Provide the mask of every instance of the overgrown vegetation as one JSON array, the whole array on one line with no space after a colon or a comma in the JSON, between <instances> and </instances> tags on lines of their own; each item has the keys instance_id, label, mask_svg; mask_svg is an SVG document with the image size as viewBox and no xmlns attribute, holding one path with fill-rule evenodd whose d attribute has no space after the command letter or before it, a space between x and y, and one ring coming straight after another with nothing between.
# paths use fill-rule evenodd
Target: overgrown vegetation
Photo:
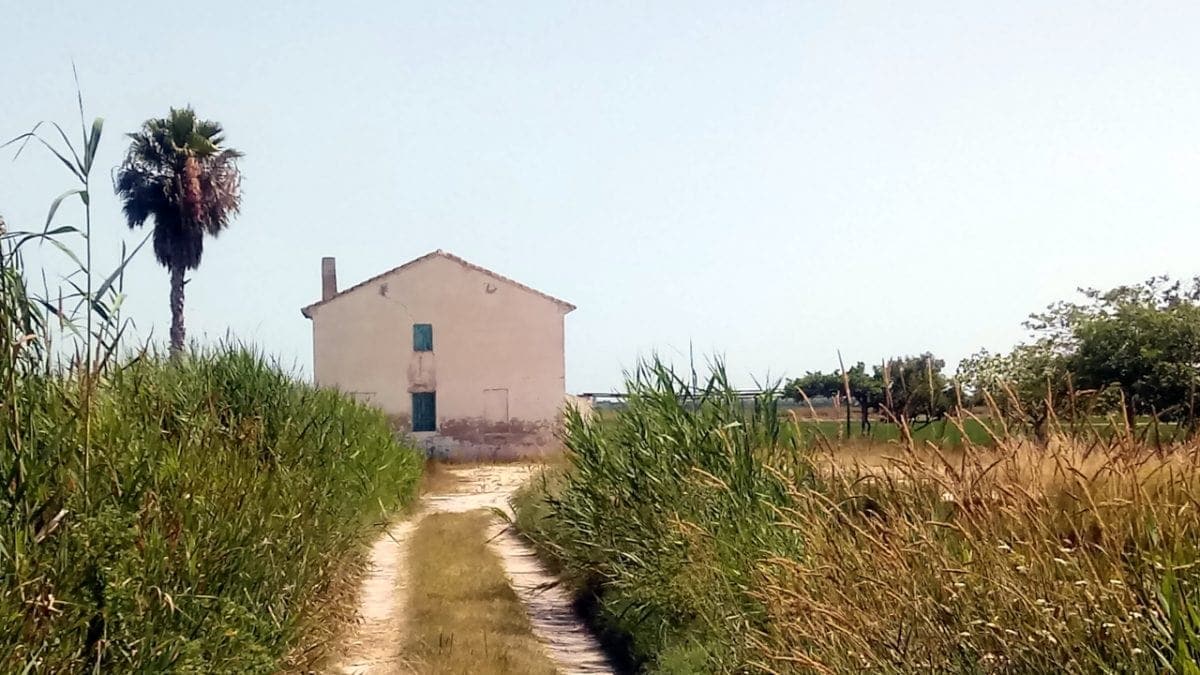
<instances>
[{"instance_id":1,"label":"overgrown vegetation","mask_svg":"<svg viewBox=\"0 0 1200 675\"><path fill-rule=\"evenodd\" d=\"M421 473L420 456L397 443L383 413L296 381L258 353L232 345L196 350L170 362L152 351L122 356L121 279L128 255L107 278L93 278L89 175L103 123L98 119L84 131L79 152L59 129L66 148L58 148L33 132L17 140L41 143L69 168L80 184L54 201L41 232L0 231L0 505L0 672L271 672L297 636L302 619L334 575L338 561L367 537L373 519L413 497ZM65 279L65 293L37 297L30 292L21 257L23 248L40 241L55 246L77 266ZM82 202L84 229L53 227L56 211L74 196ZM72 248L82 239L84 255Z\"/></svg>"},{"instance_id":2,"label":"overgrown vegetation","mask_svg":"<svg viewBox=\"0 0 1200 675\"><path fill-rule=\"evenodd\" d=\"M593 602L598 624L627 636L632 653L648 672L1194 672L1200 651L1199 520L1196 513L1200 447L1188 444L1158 450L1138 444L1131 434L1058 435L1039 445L1016 434L1000 435L988 449L968 444L950 456L933 446L899 443L869 466L839 459L833 447L801 451L782 444L770 394L748 412L718 373L698 392L660 365L639 370L628 384L630 404L616 415L587 419L571 414L565 433L570 465L564 472L529 488L518 501L518 524Z\"/></svg>"},{"instance_id":3,"label":"overgrown vegetation","mask_svg":"<svg viewBox=\"0 0 1200 675\"><path fill-rule=\"evenodd\" d=\"M437 675L461 674L490 675L520 673L551 675L557 671L534 635L524 608L509 583L500 560L487 543L489 525L496 519L492 513L481 510L464 513L441 513L429 515L421 521L410 543L410 580L409 635L396 637L407 642L406 654L422 673Z\"/></svg>"},{"instance_id":4,"label":"overgrown vegetation","mask_svg":"<svg viewBox=\"0 0 1200 675\"><path fill-rule=\"evenodd\" d=\"M224 348L191 356L174 365L148 355L105 374L86 402L71 374L9 379L0 469L10 481L3 497L0 610L0 670L57 672L95 668L111 671L269 672L292 641L305 610L327 584L339 558L362 541L372 521L413 496L420 471L418 454L398 446L384 416L331 392L315 390L290 379L252 352ZM84 466L85 427L79 411L91 405L91 467Z\"/></svg>"}]
</instances>

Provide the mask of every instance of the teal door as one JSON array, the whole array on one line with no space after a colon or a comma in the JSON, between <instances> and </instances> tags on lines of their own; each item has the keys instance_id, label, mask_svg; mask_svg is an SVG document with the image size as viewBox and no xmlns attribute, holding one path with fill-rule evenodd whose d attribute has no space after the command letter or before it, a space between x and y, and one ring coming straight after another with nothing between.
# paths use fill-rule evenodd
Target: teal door
<instances>
[{"instance_id":1,"label":"teal door","mask_svg":"<svg viewBox=\"0 0 1200 675\"><path fill-rule=\"evenodd\" d=\"M417 432L429 432L436 431L436 393L432 392L412 393L412 431Z\"/></svg>"}]
</instances>

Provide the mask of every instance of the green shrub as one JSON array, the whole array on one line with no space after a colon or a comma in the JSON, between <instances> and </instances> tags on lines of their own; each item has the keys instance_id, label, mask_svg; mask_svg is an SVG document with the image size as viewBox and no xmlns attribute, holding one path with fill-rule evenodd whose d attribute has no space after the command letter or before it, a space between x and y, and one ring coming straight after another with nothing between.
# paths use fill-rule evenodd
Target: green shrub
<instances>
[{"instance_id":1,"label":"green shrub","mask_svg":"<svg viewBox=\"0 0 1200 675\"><path fill-rule=\"evenodd\" d=\"M105 277L94 273L91 176L104 122L97 118L75 145L57 124L62 144L39 135L39 125L1 146L41 146L60 160L74 176L72 187L51 203L45 224L34 231L10 231L0 224L0 672L272 672L300 636L302 618L315 607L340 566L372 533L372 521L415 497L423 458L397 441L384 415L337 394L302 384L253 351L234 346L195 351L170 362L152 353L116 360L128 322L121 317L125 267L150 238L121 253L120 264ZM50 244L64 255L66 273L61 289L47 289L41 298L29 294L20 251L31 244ZM78 199L80 228L55 224L55 214Z\"/></svg>"},{"instance_id":2,"label":"green shrub","mask_svg":"<svg viewBox=\"0 0 1200 675\"><path fill-rule=\"evenodd\" d=\"M148 354L106 371L90 390L80 373L6 367L0 432L0 474L6 479L0 502L0 672L74 672L95 668L110 672L270 672L297 637L299 621L331 579L338 561L366 538L372 520L413 498L421 469L419 454L397 443L384 415L339 395L297 382L250 350L229 347L194 353L175 364Z\"/></svg>"}]
</instances>

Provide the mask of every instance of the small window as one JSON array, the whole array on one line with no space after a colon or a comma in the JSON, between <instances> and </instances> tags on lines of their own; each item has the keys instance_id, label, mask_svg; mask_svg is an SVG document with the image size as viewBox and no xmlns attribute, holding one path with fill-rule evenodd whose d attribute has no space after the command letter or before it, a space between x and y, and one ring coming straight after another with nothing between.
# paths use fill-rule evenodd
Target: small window
<instances>
[{"instance_id":1,"label":"small window","mask_svg":"<svg viewBox=\"0 0 1200 675\"><path fill-rule=\"evenodd\" d=\"M433 351L433 345L432 324L413 324L413 347L414 351Z\"/></svg>"},{"instance_id":2,"label":"small window","mask_svg":"<svg viewBox=\"0 0 1200 675\"><path fill-rule=\"evenodd\" d=\"M412 432L429 432L436 431L436 392L422 392L420 393L412 393Z\"/></svg>"}]
</instances>

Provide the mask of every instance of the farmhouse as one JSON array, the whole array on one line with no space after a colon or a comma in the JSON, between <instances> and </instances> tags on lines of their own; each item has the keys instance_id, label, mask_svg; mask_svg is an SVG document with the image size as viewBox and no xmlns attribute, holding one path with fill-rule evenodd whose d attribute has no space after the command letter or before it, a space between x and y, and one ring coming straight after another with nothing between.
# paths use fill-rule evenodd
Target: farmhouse
<instances>
[{"instance_id":1,"label":"farmhouse","mask_svg":"<svg viewBox=\"0 0 1200 675\"><path fill-rule=\"evenodd\" d=\"M314 371L317 384L337 388L385 411L419 438L432 453L463 458L500 458L541 454L549 448L565 400L564 317L576 307L439 249L339 292L334 258L322 259L322 300L301 309L312 322Z\"/></svg>"}]
</instances>

